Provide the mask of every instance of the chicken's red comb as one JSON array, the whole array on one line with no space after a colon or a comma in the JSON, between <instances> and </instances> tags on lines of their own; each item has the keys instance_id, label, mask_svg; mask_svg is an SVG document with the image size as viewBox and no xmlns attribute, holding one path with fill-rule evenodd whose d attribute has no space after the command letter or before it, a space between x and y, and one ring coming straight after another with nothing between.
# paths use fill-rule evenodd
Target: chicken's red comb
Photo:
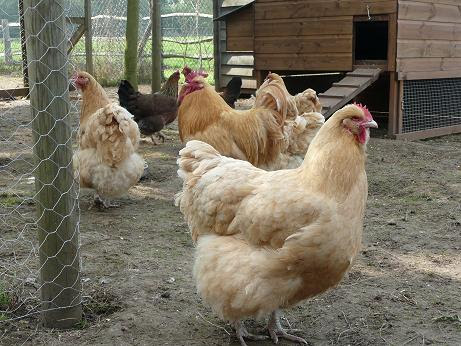
<instances>
[{"instance_id":1,"label":"chicken's red comb","mask_svg":"<svg viewBox=\"0 0 461 346\"><path fill-rule=\"evenodd\" d=\"M364 113L366 118L370 120L372 120L373 119L371 114L366 105L363 105L359 103L355 103L354 101L354 105L355 105L361 109Z\"/></svg>"}]
</instances>

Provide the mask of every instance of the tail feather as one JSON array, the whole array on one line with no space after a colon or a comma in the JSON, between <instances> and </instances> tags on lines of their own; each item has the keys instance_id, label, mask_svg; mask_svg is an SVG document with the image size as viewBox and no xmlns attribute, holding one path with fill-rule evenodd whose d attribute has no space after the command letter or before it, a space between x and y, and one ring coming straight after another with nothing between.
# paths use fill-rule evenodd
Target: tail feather
<instances>
[{"instance_id":1,"label":"tail feather","mask_svg":"<svg viewBox=\"0 0 461 346\"><path fill-rule=\"evenodd\" d=\"M278 115L276 119L277 123L281 126L283 126L288 114L295 113L297 114L297 110L296 105L292 97L288 92L285 87L284 83L279 81L276 79L267 79L263 84L258 90L256 94L255 107L261 107L271 109L276 111Z\"/></svg>"},{"instance_id":2,"label":"tail feather","mask_svg":"<svg viewBox=\"0 0 461 346\"><path fill-rule=\"evenodd\" d=\"M118 89L118 93L119 101L120 105L125 108L129 111L132 112L134 111L133 106L134 108L133 100L137 98L138 93L129 82L128 80L122 80Z\"/></svg>"},{"instance_id":3,"label":"tail feather","mask_svg":"<svg viewBox=\"0 0 461 346\"><path fill-rule=\"evenodd\" d=\"M123 107L110 104L105 107L97 111L90 119L83 136L81 145L85 147L96 147L98 153L101 157L103 162L111 166L116 166L130 155L135 152L138 145L140 136L137 124L131 118L131 114L127 112Z\"/></svg>"},{"instance_id":4,"label":"tail feather","mask_svg":"<svg viewBox=\"0 0 461 346\"><path fill-rule=\"evenodd\" d=\"M186 147L180 150L177 162L179 168L177 172L179 177L184 180L184 187L193 187L200 178L202 176L207 172L217 166L222 156L210 145L204 142L196 140L187 142ZM175 205L179 206L181 201L182 193L177 193L175 200Z\"/></svg>"}]
</instances>

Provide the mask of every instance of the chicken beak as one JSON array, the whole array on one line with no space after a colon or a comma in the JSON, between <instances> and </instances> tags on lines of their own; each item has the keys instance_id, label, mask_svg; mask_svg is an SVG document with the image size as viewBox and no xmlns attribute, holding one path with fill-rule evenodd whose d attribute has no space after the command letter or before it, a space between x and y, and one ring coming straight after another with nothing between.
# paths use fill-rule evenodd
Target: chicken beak
<instances>
[{"instance_id":1,"label":"chicken beak","mask_svg":"<svg viewBox=\"0 0 461 346\"><path fill-rule=\"evenodd\" d=\"M376 121L372 120L370 121L365 123L362 125L366 128L378 128L378 123L377 125Z\"/></svg>"}]
</instances>

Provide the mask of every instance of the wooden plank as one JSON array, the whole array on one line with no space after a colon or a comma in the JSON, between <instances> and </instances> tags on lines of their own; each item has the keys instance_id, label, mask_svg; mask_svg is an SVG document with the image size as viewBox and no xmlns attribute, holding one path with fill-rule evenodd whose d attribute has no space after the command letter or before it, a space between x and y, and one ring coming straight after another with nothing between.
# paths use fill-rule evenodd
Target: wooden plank
<instances>
[{"instance_id":1,"label":"wooden plank","mask_svg":"<svg viewBox=\"0 0 461 346\"><path fill-rule=\"evenodd\" d=\"M71 17L66 17L66 21L70 24L72 24L85 25L85 18L83 17L79 17L69 16Z\"/></svg>"},{"instance_id":2,"label":"wooden plank","mask_svg":"<svg viewBox=\"0 0 461 346\"><path fill-rule=\"evenodd\" d=\"M389 15L388 28L388 42L387 69L390 71L395 71L396 67L397 45L397 14L395 13Z\"/></svg>"},{"instance_id":3,"label":"wooden plank","mask_svg":"<svg viewBox=\"0 0 461 346\"><path fill-rule=\"evenodd\" d=\"M313 53L311 54L255 54L255 63L256 69L263 70L286 70L335 71L350 71L352 68L352 53L337 53L321 54Z\"/></svg>"},{"instance_id":4,"label":"wooden plank","mask_svg":"<svg viewBox=\"0 0 461 346\"><path fill-rule=\"evenodd\" d=\"M23 84L24 88L29 86L28 77L28 64L27 55L26 42L25 29L21 30L20 29L21 45L22 66L23 78ZM23 0L19 0L18 5L20 26L21 28L25 28L24 17L24 7Z\"/></svg>"},{"instance_id":5,"label":"wooden plank","mask_svg":"<svg viewBox=\"0 0 461 346\"><path fill-rule=\"evenodd\" d=\"M326 96L342 98L345 96L346 96L358 88L356 87L351 87L337 86L333 86L324 93L320 93L319 95Z\"/></svg>"},{"instance_id":6,"label":"wooden plank","mask_svg":"<svg viewBox=\"0 0 461 346\"><path fill-rule=\"evenodd\" d=\"M414 21L402 20L398 19L398 39L410 39L433 40L459 40L461 36L461 23L443 23L423 21Z\"/></svg>"},{"instance_id":7,"label":"wooden plank","mask_svg":"<svg viewBox=\"0 0 461 346\"><path fill-rule=\"evenodd\" d=\"M84 25L79 25L77 29L73 34L69 41L69 46L67 52L67 54L70 54L73 49L83 35L85 31L85 29Z\"/></svg>"},{"instance_id":8,"label":"wooden plank","mask_svg":"<svg viewBox=\"0 0 461 346\"><path fill-rule=\"evenodd\" d=\"M403 127L403 102L404 92L403 81L399 81L398 84L398 97L397 116L397 128L396 135L402 133Z\"/></svg>"},{"instance_id":9,"label":"wooden plank","mask_svg":"<svg viewBox=\"0 0 461 346\"><path fill-rule=\"evenodd\" d=\"M242 88L249 89L256 89L257 87L256 78L252 78L242 77ZM225 87L232 77L230 76L221 75L221 79L220 84L221 82L221 87Z\"/></svg>"},{"instance_id":10,"label":"wooden plank","mask_svg":"<svg viewBox=\"0 0 461 346\"><path fill-rule=\"evenodd\" d=\"M230 52L223 52L221 56L221 64L224 65L230 65L249 66L253 66L254 64L254 57L253 53L248 53L238 52L234 53Z\"/></svg>"},{"instance_id":11,"label":"wooden plank","mask_svg":"<svg viewBox=\"0 0 461 346\"><path fill-rule=\"evenodd\" d=\"M412 20L418 20L434 22L453 23L461 23L461 12L458 6L454 5L439 4L433 3L426 3L414 1L407 1L401 0L399 3L399 8L398 13L399 19Z\"/></svg>"},{"instance_id":12,"label":"wooden plank","mask_svg":"<svg viewBox=\"0 0 461 346\"><path fill-rule=\"evenodd\" d=\"M4 89L0 89L0 99L4 99L9 100L13 99L16 97L24 97L28 95L29 93L29 88L27 87L22 87L24 88Z\"/></svg>"},{"instance_id":13,"label":"wooden plank","mask_svg":"<svg viewBox=\"0 0 461 346\"><path fill-rule=\"evenodd\" d=\"M249 36L254 36L253 27L253 20L249 20L245 21L241 20L243 21L227 21L226 31L227 37Z\"/></svg>"},{"instance_id":14,"label":"wooden plank","mask_svg":"<svg viewBox=\"0 0 461 346\"><path fill-rule=\"evenodd\" d=\"M224 39L221 34L222 32L221 28L222 24L221 21L213 21L213 39L214 71L214 83L215 87L219 92L220 86L221 62L221 40ZM213 13L213 17L216 18L219 16L219 0L213 0L212 5ZM224 32L225 35L225 29Z\"/></svg>"},{"instance_id":15,"label":"wooden plank","mask_svg":"<svg viewBox=\"0 0 461 346\"><path fill-rule=\"evenodd\" d=\"M307 53L311 52L322 53L346 53L352 51L352 35L323 35L318 37L312 36L282 37L259 37L255 38L254 47L255 53Z\"/></svg>"},{"instance_id":16,"label":"wooden plank","mask_svg":"<svg viewBox=\"0 0 461 346\"><path fill-rule=\"evenodd\" d=\"M456 5L460 5L460 1L458 0L417 0L415 1L429 3L433 4L435 3L439 4Z\"/></svg>"},{"instance_id":17,"label":"wooden plank","mask_svg":"<svg viewBox=\"0 0 461 346\"><path fill-rule=\"evenodd\" d=\"M362 82L358 88L339 88L334 86L328 90L324 93L319 93L319 99L322 105L328 105L322 110L322 114L327 118L350 101L364 90L375 81L377 80L381 72L381 69L372 69L366 70L362 69L358 69L346 74L346 77L341 81L339 83L343 82L345 79L353 77L357 75L361 76L363 75L368 77L362 78Z\"/></svg>"},{"instance_id":18,"label":"wooden plank","mask_svg":"<svg viewBox=\"0 0 461 346\"><path fill-rule=\"evenodd\" d=\"M401 80L413 80L430 79L453 78L461 78L461 69L457 70L439 71L408 72L399 72L398 75L398 79Z\"/></svg>"},{"instance_id":19,"label":"wooden plank","mask_svg":"<svg viewBox=\"0 0 461 346\"><path fill-rule=\"evenodd\" d=\"M353 27L353 16L343 16L341 17L333 17L311 18L309 20L301 19L292 19L258 20L255 21L255 37L277 37L300 36L334 35L352 35Z\"/></svg>"},{"instance_id":20,"label":"wooden plank","mask_svg":"<svg viewBox=\"0 0 461 346\"><path fill-rule=\"evenodd\" d=\"M402 39L398 41L398 47L397 49L399 58L433 57L461 57L461 41L454 41L432 40L404 40Z\"/></svg>"},{"instance_id":21,"label":"wooden plank","mask_svg":"<svg viewBox=\"0 0 461 346\"><path fill-rule=\"evenodd\" d=\"M334 0L324 0L302 1L290 0L292 1L282 1L266 3L258 1L255 5L255 19L271 19L294 18L307 18L314 17L367 15L369 10L370 15L388 14L396 12L397 8L397 1L366 1L344 0L340 1Z\"/></svg>"},{"instance_id":22,"label":"wooden plank","mask_svg":"<svg viewBox=\"0 0 461 346\"><path fill-rule=\"evenodd\" d=\"M84 0L84 11L85 17L84 15L85 37L85 48L86 70L89 74L94 75L93 62L93 49L92 40L93 34L92 23L91 0Z\"/></svg>"},{"instance_id":23,"label":"wooden plank","mask_svg":"<svg viewBox=\"0 0 461 346\"><path fill-rule=\"evenodd\" d=\"M347 73L347 76L352 77L372 77L376 75L376 71L374 69L358 68L353 71L354 72Z\"/></svg>"},{"instance_id":24,"label":"wooden plank","mask_svg":"<svg viewBox=\"0 0 461 346\"><path fill-rule=\"evenodd\" d=\"M395 135L396 139L403 140L415 140L433 137L448 135L452 134L461 133L461 125L455 125L453 126L437 128L426 130L407 133L402 133Z\"/></svg>"},{"instance_id":25,"label":"wooden plank","mask_svg":"<svg viewBox=\"0 0 461 346\"><path fill-rule=\"evenodd\" d=\"M440 71L461 70L461 58L398 58L397 61L397 72L409 72Z\"/></svg>"},{"instance_id":26,"label":"wooden plank","mask_svg":"<svg viewBox=\"0 0 461 346\"><path fill-rule=\"evenodd\" d=\"M221 67L221 74L229 76L238 76L253 77L254 73L254 69L251 67L249 67L231 66L226 65Z\"/></svg>"},{"instance_id":27,"label":"wooden plank","mask_svg":"<svg viewBox=\"0 0 461 346\"><path fill-rule=\"evenodd\" d=\"M253 37L228 37L226 43L227 51L251 51L255 50L253 45L254 41Z\"/></svg>"},{"instance_id":28,"label":"wooden plank","mask_svg":"<svg viewBox=\"0 0 461 346\"><path fill-rule=\"evenodd\" d=\"M399 104L398 91L399 93L398 87L399 83L397 79L397 74L394 72L390 72L389 76L390 82L389 80L390 85L389 96L389 106L388 129L388 133L389 137L393 138L397 133L398 110Z\"/></svg>"}]
</instances>

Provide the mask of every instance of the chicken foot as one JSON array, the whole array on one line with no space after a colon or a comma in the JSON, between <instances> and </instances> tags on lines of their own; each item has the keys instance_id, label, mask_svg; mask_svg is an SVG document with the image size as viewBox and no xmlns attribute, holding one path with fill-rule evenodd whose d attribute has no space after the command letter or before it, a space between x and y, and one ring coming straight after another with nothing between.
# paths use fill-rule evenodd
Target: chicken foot
<instances>
[{"instance_id":1,"label":"chicken foot","mask_svg":"<svg viewBox=\"0 0 461 346\"><path fill-rule=\"evenodd\" d=\"M157 131L159 132L155 132L152 136L151 134L151 139L155 146L156 145L159 144L155 141L154 136L156 137L164 143L166 138L167 138L161 131Z\"/></svg>"},{"instance_id":2,"label":"chicken foot","mask_svg":"<svg viewBox=\"0 0 461 346\"><path fill-rule=\"evenodd\" d=\"M121 205L119 204L110 202L108 199L105 199L101 197L97 194L96 195L95 193L93 206L90 206L90 209L94 206L105 209L111 208L118 207Z\"/></svg>"},{"instance_id":3,"label":"chicken foot","mask_svg":"<svg viewBox=\"0 0 461 346\"><path fill-rule=\"evenodd\" d=\"M281 326L279 313L278 309L271 314L269 319L268 326L268 330L271 338L276 345L279 341L279 337L288 340L302 344L308 344L306 340L300 337L294 335L288 334L286 330ZM298 331L296 330L289 330L292 331Z\"/></svg>"},{"instance_id":4,"label":"chicken foot","mask_svg":"<svg viewBox=\"0 0 461 346\"><path fill-rule=\"evenodd\" d=\"M248 332L244 325L242 321L238 321L233 324L233 325L236 331L236 335L240 342L241 346L247 346L247 344L244 339L245 338L256 341L267 340L269 336L263 335L255 335Z\"/></svg>"}]
</instances>

